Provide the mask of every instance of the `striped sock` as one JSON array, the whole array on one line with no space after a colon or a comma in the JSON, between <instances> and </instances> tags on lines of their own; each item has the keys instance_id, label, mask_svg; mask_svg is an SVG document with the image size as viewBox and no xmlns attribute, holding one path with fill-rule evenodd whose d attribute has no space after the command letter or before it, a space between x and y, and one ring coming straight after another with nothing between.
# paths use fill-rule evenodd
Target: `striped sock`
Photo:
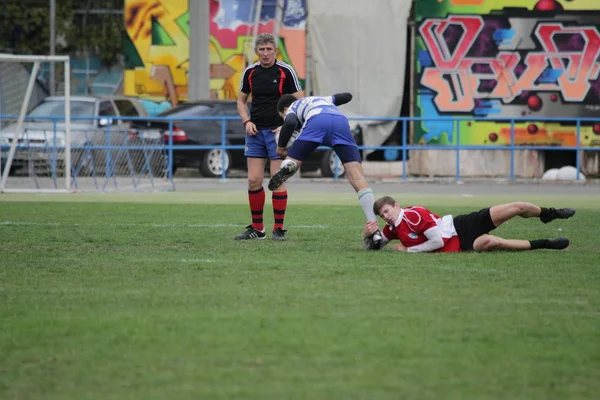
<instances>
[{"instance_id":1,"label":"striped sock","mask_svg":"<svg viewBox=\"0 0 600 400\"><path fill-rule=\"evenodd\" d=\"M288 196L287 190L279 192L272 192L272 201L274 216L274 225L273 230L279 228L284 229L284 219L287 206L287 202Z\"/></svg>"},{"instance_id":2,"label":"striped sock","mask_svg":"<svg viewBox=\"0 0 600 400\"><path fill-rule=\"evenodd\" d=\"M264 230L263 217L263 213L265 201L265 192L262 186L260 189L253 191L248 189L248 195L250 208L252 216L252 227L259 230Z\"/></svg>"}]
</instances>

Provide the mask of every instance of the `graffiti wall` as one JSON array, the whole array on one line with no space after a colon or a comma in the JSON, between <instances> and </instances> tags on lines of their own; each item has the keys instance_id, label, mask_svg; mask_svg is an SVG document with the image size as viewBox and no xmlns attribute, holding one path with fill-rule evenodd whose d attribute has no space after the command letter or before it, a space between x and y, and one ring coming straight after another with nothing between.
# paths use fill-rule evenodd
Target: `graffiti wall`
<instances>
[{"instance_id":1,"label":"graffiti wall","mask_svg":"<svg viewBox=\"0 0 600 400\"><path fill-rule=\"evenodd\" d=\"M416 123L414 141L421 144L454 145L459 135L461 145L505 145L511 143L511 126L509 122L494 122L494 118L521 118L514 126L516 144L563 146L575 146L577 142L576 123L568 118L598 118L598 122L581 122L580 146L600 146L600 3L595 0L419 0L416 4L416 17L418 26L415 85L416 91L415 116L432 119ZM468 119L456 122L442 119L450 116ZM562 118L555 122L540 122L539 118ZM486 118L485 122L467 120L473 117Z\"/></svg>"},{"instance_id":2,"label":"graffiti wall","mask_svg":"<svg viewBox=\"0 0 600 400\"><path fill-rule=\"evenodd\" d=\"M211 94L212 98L229 99L237 98L242 74L247 65L257 61L253 48L252 37L256 0L212 0L210 4L210 34ZM278 59L292 65L296 71L303 88L306 75L305 68L305 54L306 0L285 0L282 20L279 25ZM276 27L275 14L275 0L264 1L257 33L273 33Z\"/></svg>"},{"instance_id":3,"label":"graffiti wall","mask_svg":"<svg viewBox=\"0 0 600 400\"><path fill-rule=\"evenodd\" d=\"M152 114L188 99L189 31L190 18L188 0L126 0L124 20L126 29L124 91L126 95L140 97ZM252 43L257 0L210 0L210 50L208 55L210 62L210 96L215 99L236 99L242 74L248 64L255 61ZM292 65L296 70L302 85L305 78L305 46L306 0L286 0L284 4L283 17L278 27L280 37L278 58ZM256 33L273 33L276 27L275 14L275 1L264 1Z\"/></svg>"},{"instance_id":4,"label":"graffiti wall","mask_svg":"<svg viewBox=\"0 0 600 400\"><path fill-rule=\"evenodd\" d=\"M124 20L126 31L124 55L125 54L124 95L140 97L150 114L154 114L179 102L186 99L188 94L187 81L189 54L189 17L188 0L125 0Z\"/></svg>"}]
</instances>

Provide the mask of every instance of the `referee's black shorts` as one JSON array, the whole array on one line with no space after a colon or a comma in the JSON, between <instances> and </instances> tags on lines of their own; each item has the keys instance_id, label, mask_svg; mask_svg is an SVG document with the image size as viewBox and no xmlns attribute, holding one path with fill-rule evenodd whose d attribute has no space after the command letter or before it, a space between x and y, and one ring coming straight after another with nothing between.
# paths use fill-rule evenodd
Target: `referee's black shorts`
<instances>
[{"instance_id":1,"label":"referee's black shorts","mask_svg":"<svg viewBox=\"0 0 600 400\"><path fill-rule=\"evenodd\" d=\"M462 251L468 251L473 250L473 242L480 236L488 233L496 228L491 218L490 212L490 208L485 208L478 211L467 214L459 215L453 218L453 222L459 238Z\"/></svg>"}]
</instances>

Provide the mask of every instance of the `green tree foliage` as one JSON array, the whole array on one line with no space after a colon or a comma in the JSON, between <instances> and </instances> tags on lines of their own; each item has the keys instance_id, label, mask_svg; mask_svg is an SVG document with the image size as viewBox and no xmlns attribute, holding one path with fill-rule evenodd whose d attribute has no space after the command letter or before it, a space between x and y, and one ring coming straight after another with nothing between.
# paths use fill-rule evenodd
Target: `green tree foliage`
<instances>
[{"instance_id":1,"label":"green tree foliage","mask_svg":"<svg viewBox=\"0 0 600 400\"><path fill-rule=\"evenodd\" d=\"M2 51L18 54L49 54L49 39L50 35L49 20L49 1L11 0L2 0L3 5L0 11L0 47ZM66 0L57 2L56 25L57 35L65 34L69 27L68 21L72 20L71 6L72 0ZM57 46L57 54L65 49Z\"/></svg>"},{"instance_id":2,"label":"green tree foliage","mask_svg":"<svg viewBox=\"0 0 600 400\"><path fill-rule=\"evenodd\" d=\"M123 45L124 27L122 14L117 13L123 10L124 4L123 0L56 0L56 54L66 54L74 56L88 53L98 55L107 67L117 64L123 55ZM2 0L3 5L0 9L0 51L18 54L50 54L50 20L49 16L50 0ZM98 10L110 11L103 13L97 13Z\"/></svg>"}]
</instances>

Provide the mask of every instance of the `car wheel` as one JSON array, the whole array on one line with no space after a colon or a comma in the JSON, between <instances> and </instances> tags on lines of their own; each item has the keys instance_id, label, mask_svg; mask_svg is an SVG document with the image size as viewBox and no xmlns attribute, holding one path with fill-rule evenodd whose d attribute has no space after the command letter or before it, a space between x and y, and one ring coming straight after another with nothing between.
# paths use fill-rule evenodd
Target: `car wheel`
<instances>
[{"instance_id":1,"label":"car wheel","mask_svg":"<svg viewBox=\"0 0 600 400\"><path fill-rule=\"evenodd\" d=\"M343 177L345 173L345 170L343 165L339 159L336 160L337 156L333 150L326 150L321 160L320 170L321 168L321 175L324 177L334 177L337 169L337 177ZM337 168L335 167L337 162Z\"/></svg>"},{"instance_id":2,"label":"car wheel","mask_svg":"<svg viewBox=\"0 0 600 400\"><path fill-rule=\"evenodd\" d=\"M222 149L211 149L206 152L203 157L201 163L200 167L200 171L203 176L210 177L221 177L223 170L223 156ZM231 156L229 152L225 150L225 170L226 174L229 172L231 163Z\"/></svg>"}]
</instances>

